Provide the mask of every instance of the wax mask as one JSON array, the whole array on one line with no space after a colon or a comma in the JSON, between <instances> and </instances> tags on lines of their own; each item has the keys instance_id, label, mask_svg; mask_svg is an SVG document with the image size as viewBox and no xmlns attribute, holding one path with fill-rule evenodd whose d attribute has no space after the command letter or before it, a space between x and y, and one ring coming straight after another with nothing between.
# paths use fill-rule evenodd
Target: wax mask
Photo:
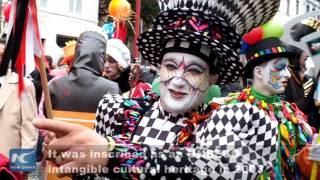
<instances>
[{"instance_id":1,"label":"wax mask","mask_svg":"<svg viewBox=\"0 0 320 180\"><path fill-rule=\"evenodd\" d=\"M263 83L264 91L265 89L267 95L274 95L283 93L285 90L286 85L287 87L288 80L291 76L291 75L288 69L289 61L288 63L288 58L284 58L283 57L279 58L276 58L272 60L269 61L263 69L263 74L262 81L258 81L262 83Z\"/></svg>"},{"instance_id":2,"label":"wax mask","mask_svg":"<svg viewBox=\"0 0 320 180\"><path fill-rule=\"evenodd\" d=\"M171 52L164 55L160 70L160 93L161 95L160 100L161 104L165 111L170 112L177 114L188 112L192 110L204 102L205 97L207 94L210 83L209 82L210 75L209 72L209 66L205 61L198 57L190 54L177 52Z\"/></svg>"}]
</instances>

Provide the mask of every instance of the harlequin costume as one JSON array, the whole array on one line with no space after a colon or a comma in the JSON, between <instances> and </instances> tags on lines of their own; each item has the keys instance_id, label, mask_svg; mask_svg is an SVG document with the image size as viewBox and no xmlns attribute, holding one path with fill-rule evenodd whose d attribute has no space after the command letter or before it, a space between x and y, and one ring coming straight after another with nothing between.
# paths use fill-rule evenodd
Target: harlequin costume
<instances>
[{"instance_id":1,"label":"harlequin costume","mask_svg":"<svg viewBox=\"0 0 320 180\"><path fill-rule=\"evenodd\" d=\"M287 102L283 100L282 101L280 96L267 96L260 93L253 88L245 89L237 96L234 96L232 100L228 99L226 100L227 104L240 103L238 102L244 103L243 102L251 104L258 107L259 109L264 111L270 117L273 122L278 122L278 131L277 140L278 146L277 155L277 159L276 164L273 169L272 173L264 174L264 176L270 177L273 179L300 179L301 176L298 164L294 160L295 156L306 144L311 142L313 133L311 128L306 121L306 116L299 109L296 104Z\"/></svg>"},{"instance_id":2,"label":"harlequin costume","mask_svg":"<svg viewBox=\"0 0 320 180\"><path fill-rule=\"evenodd\" d=\"M230 97L225 99L221 104L247 103L252 105L263 111L273 122L277 122L278 126L277 141L277 157L276 162L271 172L263 174L262 179L270 178L279 180L284 179L301 179L302 177L301 172L295 158L297 154L306 144L311 142L313 132L306 120L306 117L296 104L282 100L280 96L267 96L258 91L253 87L251 88L242 90L240 93L231 95ZM284 44L276 37L271 37L269 38L262 39L250 45L245 51L247 60L248 61L245 67L245 78L252 78L252 75L254 67L264 62L267 62L275 58L283 57L292 58L293 56L293 52L288 52Z\"/></svg>"},{"instance_id":3,"label":"harlequin costume","mask_svg":"<svg viewBox=\"0 0 320 180\"><path fill-rule=\"evenodd\" d=\"M256 107L246 103L241 103L222 106L213 103L206 107L202 105L187 113L175 115L164 110L159 101L159 96L149 92L146 97L139 99L126 99L118 95L107 94L100 102L97 113L96 131L108 139L111 146L110 151L115 154L128 153L125 157L110 158L107 166L111 169L118 168L124 171L119 174L107 174L111 176L122 175L121 178L136 179L165 178L196 179L254 179L264 171L271 168L273 162L276 158L276 126L264 112ZM147 60L153 65L160 67L162 54L170 49L175 52L199 53L195 55L206 59L210 59L212 51L218 54L216 60L208 61L210 68L215 67L220 70L218 84L229 83L237 80L242 73L242 65L237 56L236 51L240 48L238 32L244 33L254 25L265 22L274 15L279 5L279 1L260 1L256 4L264 4L262 12L271 10L262 17L248 16L239 12L244 12L242 8L234 9L229 9L229 7L235 8L239 2L230 2L205 0L201 1L183 0L185 1L160 1L162 13L156 17L154 27L141 35L138 42L138 46L143 58ZM251 9L245 12L251 14L256 11L254 4L244 7ZM211 49L210 53L202 52L203 44ZM244 23L253 19L252 26ZM129 172L124 168L135 169ZM228 17L237 13L238 18L234 16ZM180 43L185 40L191 43ZM237 32L233 27L238 27Z\"/></svg>"}]
</instances>

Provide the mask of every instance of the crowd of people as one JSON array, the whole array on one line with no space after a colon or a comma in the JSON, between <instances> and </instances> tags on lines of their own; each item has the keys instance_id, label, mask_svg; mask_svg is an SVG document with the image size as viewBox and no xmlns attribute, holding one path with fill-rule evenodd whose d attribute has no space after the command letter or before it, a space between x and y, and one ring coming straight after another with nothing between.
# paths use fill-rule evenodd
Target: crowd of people
<instances>
[{"instance_id":1,"label":"crowd of people","mask_svg":"<svg viewBox=\"0 0 320 180\"><path fill-rule=\"evenodd\" d=\"M231 1L228 7L221 5L219 0L159 0L161 12L154 20L154 27L141 34L137 43L142 58L156 68L158 73L151 84L145 81L143 69L139 62L133 62L130 51L124 42L118 39L108 39L102 29L84 31L76 41L71 42L64 48L65 56L55 67L48 56L47 76L49 80L48 86L53 110L77 113L95 113L94 130L80 125L47 118L39 73L37 69L25 79L26 89L20 98L18 95L17 74L10 70L7 74L0 77L0 159L8 157L11 148L37 148L39 160L49 161L59 168L59 176L69 176L75 179L94 179L98 178L125 179L258 179L292 180L309 179L316 174L320 177L320 170L311 176L312 163L320 163L320 144L317 144L320 124L320 93L319 72L313 77L306 74L306 63L310 52L280 40L282 33L268 31L268 36L263 36L263 25L275 23L270 21L277 11L279 0L262 1L258 0L248 6L243 4L243 0ZM306 22L297 24L292 32L293 38L300 42L301 37L320 30L320 21L312 18ZM74 172L69 169L89 167L107 167L109 172L93 172L88 169L83 173ZM83 158L64 156L64 152L86 153ZM105 157L91 157L90 152L107 153ZM0 59L6 44L0 42ZM48 155L53 151L57 152L56 156ZM256 12L257 5L261 9ZM259 13L258 17L251 13Z\"/></svg>"}]
</instances>

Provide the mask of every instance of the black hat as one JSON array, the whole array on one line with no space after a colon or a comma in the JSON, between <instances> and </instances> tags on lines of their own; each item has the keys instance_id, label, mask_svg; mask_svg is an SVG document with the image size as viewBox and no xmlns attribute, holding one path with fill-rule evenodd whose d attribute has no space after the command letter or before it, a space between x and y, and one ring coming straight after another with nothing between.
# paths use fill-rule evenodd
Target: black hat
<instances>
[{"instance_id":1,"label":"black hat","mask_svg":"<svg viewBox=\"0 0 320 180\"><path fill-rule=\"evenodd\" d=\"M282 57L293 58L294 54L295 53L289 52L288 51L286 45L277 37L270 37L272 38L267 38L260 41L255 44L250 46L246 51L245 56L246 54L247 63L244 70L244 77L247 78L252 78L252 74L254 67L264 62L266 62L275 58Z\"/></svg>"},{"instance_id":2,"label":"black hat","mask_svg":"<svg viewBox=\"0 0 320 180\"><path fill-rule=\"evenodd\" d=\"M160 7L163 12L155 18L154 28L147 31L140 35L138 42L138 46L143 58L150 62L154 66L159 67L161 63L163 54L169 51L185 51L196 55L207 61L210 67L214 67L218 70L219 78L217 84L223 84L236 81L242 74L242 64L239 59L238 54L240 47L240 34L256 25L260 25L270 19L277 11L279 4L279 0L271 0L266 2L261 0L252 1L252 3L245 3L248 0L160 0ZM256 11L263 14L252 15ZM257 5L261 8L257 10ZM264 4L267 6L260 6ZM248 6L250 4L253 6Z\"/></svg>"},{"instance_id":3,"label":"black hat","mask_svg":"<svg viewBox=\"0 0 320 180\"><path fill-rule=\"evenodd\" d=\"M319 31L320 31L320 21L316 19L312 18L308 18L310 19L305 20L294 25L291 29L291 34L292 38L296 41L300 41L303 37L308 35L314 32Z\"/></svg>"}]
</instances>

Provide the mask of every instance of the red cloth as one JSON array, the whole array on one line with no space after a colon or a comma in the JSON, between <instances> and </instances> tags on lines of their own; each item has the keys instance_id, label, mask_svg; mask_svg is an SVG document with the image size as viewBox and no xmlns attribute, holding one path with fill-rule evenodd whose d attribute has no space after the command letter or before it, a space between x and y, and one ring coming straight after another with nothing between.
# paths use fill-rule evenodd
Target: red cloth
<instances>
[{"instance_id":1,"label":"red cloth","mask_svg":"<svg viewBox=\"0 0 320 180\"><path fill-rule=\"evenodd\" d=\"M125 44L126 40L127 34L127 26L125 21L117 21L116 24L116 28L114 34L114 38L122 40Z\"/></svg>"},{"instance_id":2,"label":"red cloth","mask_svg":"<svg viewBox=\"0 0 320 180\"><path fill-rule=\"evenodd\" d=\"M310 150L309 147L309 145L307 145L297 154L296 158L296 162L299 167L299 168L301 171L302 176L306 178L304 179L310 179L311 175L311 171L313 162L308 159ZM320 178L320 168L318 168L317 176L317 180L319 180Z\"/></svg>"},{"instance_id":3,"label":"red cloth","mask_svg":"<svg viewBox=\"0 0 320 180\"><path fill-rule=\"evenodd\" d=\"M146 90L150 90L151 88L151 86L149 84L141 82L139 82L135 87L135 88L131 96L133 98L140 98L144 96L145 96L144 91Z\"/></svg>"},{"instance_id":4,"label":"red cloth","mask_svg":"<svg viewBox=\"0 0 320 180\"><path fill-rule=\"evenodd\" d=\"M23 173L19 172L14 172L10 171L9 166L9 159L7 157L0 153L0 179L3 180L1 179L10 180L21 180L25 179L23 177Z\"/></svg>"}]
</instances>

